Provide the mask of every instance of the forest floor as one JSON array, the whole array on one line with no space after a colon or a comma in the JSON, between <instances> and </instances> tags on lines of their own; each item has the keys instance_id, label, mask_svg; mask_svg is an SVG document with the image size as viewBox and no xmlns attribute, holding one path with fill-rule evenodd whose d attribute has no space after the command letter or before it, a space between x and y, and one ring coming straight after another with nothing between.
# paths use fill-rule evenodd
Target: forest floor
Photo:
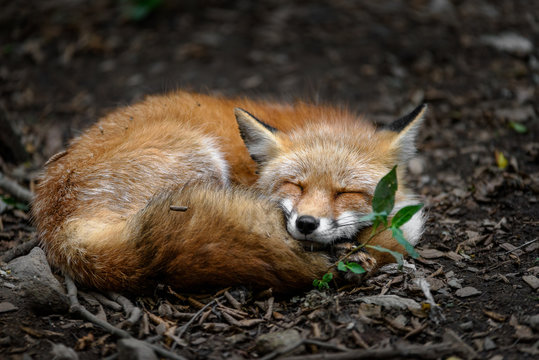
<instances>
[{"instance_id":1,"label":"forest floor","mask_svg":"<svg viewBox=\"0 0 539 360\"><path fill-rule=\"evenodd\" d=\"M475 1L427 0L351 1L211 1L164 2L154 9L133 7L134 1L97 0L90 2L59 0L25 2L0 1L0 107L21 138L2 137L0 171L31 190L45 161L99 117L114 108L138 101L145 96L182 88L222 95L242 95L291 101L298 98L344 104L382 125L426 101L429 105L428 115L418 140L419 154L409 165L410 183L422 197L428 212L427 228L418 248L422 258L410 261L416 270L383 270L369 278L362 287L314 291L291 298L274 298L271 293L254 294L245 289L229 289L227 293L198 295L178 294L163 286L153 297L129 298L143 315L133 326L125 322L125 311L102 306L95 296L85 292L79 298L85 307L135 336L189 359L251 358L297 356L304 358L432 358L531 359L539 356L539 205L539 128L538 113L539 57L539 2L520 0ZM0 272L0 357L14 359L77 358L90 359L129 354L109 332L68 311L40 314L33 311L5 263ZM36 239L27 206L0 189L0 253ZM436 304L430 304L417 282L426 278ZM268 346L268 334L274 334L276 343ZM178 337L178 330L192 319L185 331ZM400 297L391 304L385 294Z\"/></svg>"}]
</instances>

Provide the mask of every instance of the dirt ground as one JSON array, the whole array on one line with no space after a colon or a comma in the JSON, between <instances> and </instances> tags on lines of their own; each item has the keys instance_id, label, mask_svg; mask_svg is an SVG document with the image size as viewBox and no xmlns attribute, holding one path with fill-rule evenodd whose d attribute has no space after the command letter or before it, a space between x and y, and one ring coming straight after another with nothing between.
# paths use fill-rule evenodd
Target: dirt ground
<instances>
[{"instance_id":1,"label":"dirt ground","mask_svg":"<svg viewBox=\"0 0 539 360\"><path fill-rule=\"evenodd\" d=\"M538 96L539 70L539 2L524 0L471 1L457 0L320 1L244 0L167 1L135 8L136 1L31 0L26 2L0 1L0 108L20 136L21 150L16 150L17 137L1 137L0 170L30 190L44 162L92 122L113 108L138 101L147 95L183 88L212 93L292 100L299 98L345 104L383 125L424 101L430 105L427 120L419 138L419 156L409 164L411 185L421 194L428 211L427 228L418 248L423 258L410 261L417 269L409 272L380 271L361 287L310 293L284 299L237 289L228 290L240 305L226 296L177 294L163 287L150 298L130 298L144 312L141 320L127 329L137 338L147 339L188 359L250 358L286 356L340 358L394 358L407 357L403 352L381 354L378 350L419 345L432 350L407 356L430 358L533 359L539 355L539 296L539 243L538 239L539 145ZM9 278L9 272L0 272L0 301L14 305L17 310L0 306L0 358L18 359L75 358L50 351L56 343L75 349L80 359L113 358L118 350L117 339L94 324L68 313L41 315L31 312ZM0 189L0 252L5 252L36 237L25 206ZM422 309L398 309L358 300L373 295L395 295L423 304ZM264 348L260 335L286 331L284 338L298 338L293 354ZM420 277L426 278L442 316L434 316L434 310L415 281ZM179 328L209 302L178 340L166 335ZM105 308L109 323L118 324L127 318L121 311ZM104 311L89 295L81 302L93 312ZM450 337L455 348L445 352L430 346L447 342Z\"/></svg>"}]
</instances>

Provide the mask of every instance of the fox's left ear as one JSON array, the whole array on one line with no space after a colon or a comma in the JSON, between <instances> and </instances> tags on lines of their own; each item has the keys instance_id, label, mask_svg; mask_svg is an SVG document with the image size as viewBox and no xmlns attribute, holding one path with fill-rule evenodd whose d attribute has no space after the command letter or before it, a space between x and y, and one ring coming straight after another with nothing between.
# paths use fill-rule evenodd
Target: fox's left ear
<instances>
[{"instance_id":1,"label":"fox's left ear","mask_svg":"<svg viewBox=\"0 0 539 360\"><path fill-rule=\"evenodd\" d=\"M257 164L262 165L276 154L279 148L279 144L275 135L278 130L261 121L243 109L235 108L234 110L240 133L243 140L251 157Z\"/></svg>"},{"instance_id":2,"label":"fox's left ear","mask_svg":"<svg viewBox=\"0 0 539 360\"><path fill-rule=\"evenodd\" d=\"M420 127L423 122L427 107L425 103L415 108L412 112L405 116L396 120L381 130L389 130L397 133L392 143L393 148L397 149L399 158L399 162L404 163L413 157L416 151L415 141Z\"/></svg>"}]
</instances>

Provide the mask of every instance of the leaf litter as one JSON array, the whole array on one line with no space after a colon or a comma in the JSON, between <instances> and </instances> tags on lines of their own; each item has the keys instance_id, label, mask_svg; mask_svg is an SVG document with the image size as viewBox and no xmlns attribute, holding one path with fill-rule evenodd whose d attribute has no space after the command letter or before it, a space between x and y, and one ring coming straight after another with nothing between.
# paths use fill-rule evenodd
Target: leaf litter
<instances>
[{"instance_id":1,"label":"leaf litter","mask_svg":"<svg viewBox=\"0 0 539 360\"><path fill-rule=\"evenodd\" d=\"M536 88L537 55L527 45L535 35L527 15L537 7L528 3L525 8L508 0L490 3L438 1L426 2L430 9L449 8L459 26L440 25L433 12L417 4L394 1L382 7L368 1L309 4L272 1L250 9L204 4L191 9L169 5L177 16L177 23L158 10L141 25L122 18L115 2L100 0L72 9L57 1L36 5L46 16L37 17L27 9L6 4L2 15L11 31L2 32L4 62L0 67L2 105L21 128L22 141L32 157L30 167L17 168L0 161L1 171L32 189L40 165L112 104L132 102L146 94L163 91L163 76L198 89L211 89L224 94L237 94L246 89L268 97L301 92L304 77L316 72L322 99L345 101L383 123L412 102L430 102L430 109L419 139L421 159L410 164L412 184L423 196L429 220L416 259L407 259L402 270L390 265L367 279L362 286L321 292L316 290L291 298L274 297L269 289L258 294L242 288L206 295L179 294L163 286L151 297L128 297L130 304L110 294L79 294L80 302L92 313L138 338L186 358L236 358L335 355L362 356L411 352L418 357L475 358L533 358L539 354L538 328L527 322L538 314L537 197L539 193ZM95 324L69 313L36 315L28 307L15 279L3 268L0 291L5 310L0 321L0 356L10 358L107 357L129 348ZM32 240L33 233L24 204L5 197L0 203L0 251L11 259L22 254L7 251ZM257 344L264 334L295 340L260 349ZM353 48L349 46L351 34L371 34ZM388 305L387 299L394 299L414 306L399 308ZM432 314L438 307L446 320L436 322ZM247 31L253 15L258 19L256 31ZM45 82L42 68L55 76ZM316 51L305 44L315 43L321 45ZM132 344L129 351L147 351ZM500 16L514 6L511 16ZM400 37L404 26L410 36ZM360 298L381 302L367 304ZM358 67L358 59L369 58ZM186 39L176 38L179 30ZM143 48L152 48L152 57ZM246 57L238 62L238 52Z\"/></svg>"}]
</instances>

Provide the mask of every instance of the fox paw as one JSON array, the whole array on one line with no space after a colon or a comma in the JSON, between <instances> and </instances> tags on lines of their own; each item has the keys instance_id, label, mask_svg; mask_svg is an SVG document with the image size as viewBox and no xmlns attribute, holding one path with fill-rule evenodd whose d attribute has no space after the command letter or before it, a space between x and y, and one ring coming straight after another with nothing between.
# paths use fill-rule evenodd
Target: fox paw
<instances>
[{"instance_id":1,"label":"fox paw","mask_svg":"<svg viewBox=\"0 0 539 360\"><path fill-rule=\"evenodd\" d=\"M376 259L365 250L361 249L347 257L346 262L351 262L359 264L365 271L364 273L358 274L351 271L344 272L344 279L349 282L354 283L361 283L365 278L369 274L376 269L377 265ZM355 248L355 245L350 243L345 243L343 244L338 244L335 248L337 257L340 258L348 253Z\"/></svg>"}]
</instances>

